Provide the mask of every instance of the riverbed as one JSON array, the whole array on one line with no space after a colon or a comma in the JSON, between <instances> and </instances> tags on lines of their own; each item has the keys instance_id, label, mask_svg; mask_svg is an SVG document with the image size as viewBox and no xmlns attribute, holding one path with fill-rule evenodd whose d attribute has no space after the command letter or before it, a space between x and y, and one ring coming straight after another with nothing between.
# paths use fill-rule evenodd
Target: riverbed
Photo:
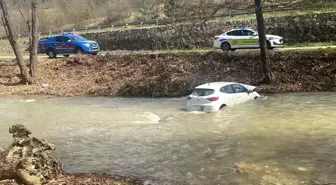
<instances>
[{"instance_id":1,"label":"riverbed","mask_svg":"<svg viewBox=\"0 0 336 185\"><path fill-rule=\"evenodd\" d=\"M283 94L269 94L266 101L252 101L244 104L226 108L216 113L192 113L185 111L186 100L181 98L159 98L155 99L141 98L72 97L22 96L0 97L0 146L5 147L10 143L11 137L7 130L9 126L15 124L23 124L33 132L33 136L45 139L57 145L57 151L53 154L63 161L66 173L106 173L115 175L134 176L150 179L161 184L237 184L241 185L252 184L304 184L336 182L336 98L336 93L285 93ZM236 164L244 167L242 173L237 173Z\"/></svg>"}]
</instances>

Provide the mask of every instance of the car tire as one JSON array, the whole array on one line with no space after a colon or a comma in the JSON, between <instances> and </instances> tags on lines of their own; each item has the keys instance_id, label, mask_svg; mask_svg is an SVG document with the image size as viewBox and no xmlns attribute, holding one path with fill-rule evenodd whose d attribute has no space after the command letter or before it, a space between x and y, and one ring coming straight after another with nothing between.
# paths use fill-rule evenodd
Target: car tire
<instances>
[{"instance_id":1,"label":"car tire","mask_svg":"<svg viewBox=\"0 0 336 185\"><path fill-rule=\"evenodd\" d=\"M266 41L266 48L269 50L273 50L275 48L271 47L271 45L270 41Z\"/></svg>"},{"instance_id":2,"label":"car tire","mask_svg":"<svg viewBox=\"0 0 336 185\"><path fill-rule=\"evenodd\" d=\"M231 50L231 46L228 42L224 42L223 44L222 42L221 48L224 52L229 51Z\"/></svg>"},{"instance_id":3,"label":"car tire","mask_svg":"<svg viewBox=\"0 0 336 185\"><path fill-rule=\"evenodd\" d=\"M84 50L81 48L77 48L76 54L82 55L83 53L84 55Z\"/></svg>"},{"instance_id":4,"label":"car tire","mask_svg":"<svg viewBox=\"0 0 336 185\"><path fill-rule=\"evenodd\" d=\"M226 104L222 104L219 109L220 110L226 107L227 105Z\"/></svg>"},{"instance_id":5,"label":"car tire","mask_svg":"<svg viewBox=\"0 0 336 185\"><path fill-rule=\"evenodd\" d=\"M229 49L232 51L236 51L238 49Z\"/></svg>"},{"instance_id":6,"label":"car tire","mask_svg":"<svg viewBox=\"0 0 336 185\"><path fill-rule=\"evenodd\" d=\"M52 49L50 49L47 51L47 55L50 57L48 58L56 58L57 56L56 52Z\"/></svg>"},{"instance_id":7,"label":"car tire","mask_svg":"<svg viewBox=\"0 0 336 185\"><path fill-rule=\"evenodd\" d=\"M66 58L70 57L70 55L62 55Z\"/></svg>"}]
</instances>

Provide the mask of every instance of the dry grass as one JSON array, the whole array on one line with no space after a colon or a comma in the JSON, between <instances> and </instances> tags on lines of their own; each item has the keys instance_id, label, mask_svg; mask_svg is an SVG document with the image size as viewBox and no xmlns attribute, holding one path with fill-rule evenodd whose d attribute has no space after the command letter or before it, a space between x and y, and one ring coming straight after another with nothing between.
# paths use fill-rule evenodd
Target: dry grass
<instances>
[{"instance_id":1,"label":"dry grass","mask_svg":"<svg viewBox=\"0 0 336 185\"><path fill-rule=\"evenodd\" d=\"M336 12L336 7L332 7L330 8L315 10L300 10L286 11L271 13L265 13L264 16L265 18L278 17L292 16L305 15L313 14L328 13ZM147 25L141 26L139 21L139 25L135 25L124 27L126 26L120 27L109 28L101 29L93 29L86 31L81 31L77 32L82 34L89 33L93 33L110 32L124 30L138 29L149 28L161 27L165 25L157 25L155 24L151 25ZM234 16L229 18L227 17L211 19L207 22L220 22L235 21L248 20L255 19L255 14L245 14L247 15L242 15ZM193 24L197 21L196 20L192 22L188 21L180 23L176 25L183 24ZM204 20L197 20L199 21L197 22L202 22Z\"/></svg>"},{"instance_id":2,"label":"dry grass","mask_svg":"<svg viewBox=\"0 0 336 185\"><path fill-rule=\"evenodd\" d=\"M1 47L0 48L0 56L13 56L14 54L14 53L8 40L6 39L1 39L0 42ZM19 44L20 44L21 50L23 54L23 55L27 55L28 53L28 51L26 51L28 47L28 38L22 38L18 40Z\"/></svg>"}]
</instances>

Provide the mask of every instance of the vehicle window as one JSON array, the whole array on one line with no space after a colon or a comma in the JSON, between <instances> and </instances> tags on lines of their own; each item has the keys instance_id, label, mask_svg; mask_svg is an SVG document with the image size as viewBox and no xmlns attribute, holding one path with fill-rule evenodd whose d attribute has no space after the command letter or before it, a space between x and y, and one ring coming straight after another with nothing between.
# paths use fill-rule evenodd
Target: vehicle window
<instances>
[{"instance_id":1,"label":"vehicle window","mask_svg":"<svg viewBox=\"0 0 336 185\"><path fill-rule=\"evenodd\" d=\"M235 31L228 32L227 35L236 36L242 36L242 30L233 30Z\"/></svg>"},{"instance_id":2,"label":"vehicle window","mask_svg":"<svg viewBox=\"0 0 336 185\"><path fill-rule=\"evenodd\" d=\"M254 32L253 32L249 30L243 30L243 35L246 36L253 36Z\"/></svg>"},{"instance_id":3,"label":"vehicle window","mask_svg":"<svg viewBox=\"0 0 336 185\"><path fill-rule=\"evenodd\" d=\"M64 35L63 40L64 38L63 42L67 42L68 40L72 40L68 37L65 37Z\"/></svg>"},{"instance_id":4,"label":"vehicle window","mask_svg":"<svg viewBox=\"0 0 336 185\"><path fill-rule=\"evenodd\" d=\"M245 93L246 92L247 94L248 90L248 89L238 84L234 84L233 87L236 93Z\"/></svg>"},{"instance_id":5,"label":"vehicle window","mask_svg":"<svg viewBox=\"0 0 336 185\"><path fill-rule=\"evenodd\" d=\"M214 93L214 89L195 89L192 94L195 96L208 96Z\"/></svg>"},{"instance_id":6,"label":"vehicle window","mask_svg":"<svg viewBox=\"0 0 336 185\"><path fill-rule=\"evenodd\" d=\"M231 85L229 85L222 87L220 90L220 92L225 93L230 93L228 94L235 93L234 89L233 88Z\"/></svg>"},{"instance_id":7,"label":"vehicle window","mask_svg":"<svg viewBox=\"0 0 336 185\"><path fill-rule=\"evenodd\" d=\"M88 40L78 35L74 35L73 38L75 41L83 41Z\"/></svg>"},{"instance_id":8,"label":"vehicle window","mask_svg":"<svg viewBox=\"0 0 336 185\"><path fill-rule=\"evenodd\" d=\"M56 42L64 42L63 37L64 36L57 36L55 39Z\"/></svg>"}]
</instances>

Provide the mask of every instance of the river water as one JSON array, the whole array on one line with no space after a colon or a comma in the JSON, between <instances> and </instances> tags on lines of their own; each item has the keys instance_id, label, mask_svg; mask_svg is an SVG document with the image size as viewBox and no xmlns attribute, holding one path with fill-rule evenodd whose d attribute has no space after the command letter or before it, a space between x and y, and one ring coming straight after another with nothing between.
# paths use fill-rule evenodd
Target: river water
<instances>
[{"instance_id":1,"label":"river water","mask_svg":"<svg viewBox=\"0 0 336 185\"><path fill-rule=\"evenodd\" d=\"M252 101L245 104L225 108L219 112L206 114L192 113L184 111L186 100L182 99L109 98L101 97L74 97L70 98L48 97L0 97L0 146L5 147L10 143L11 137L8 132L8 127L13 124L25 124L32 132L35 137L43 138L57 145L57 151L53 154L63 161L66 172L71 173L79 173L98 172L119 175L143 177L164 184L210 184L235 184L239 185L254 184L312 184L336 182L336 93L287 93L285 94L271 94L266 101ZM241 164L243 173L237 173L235 169L235 163Z\"/></svg>"}]
</instances>

